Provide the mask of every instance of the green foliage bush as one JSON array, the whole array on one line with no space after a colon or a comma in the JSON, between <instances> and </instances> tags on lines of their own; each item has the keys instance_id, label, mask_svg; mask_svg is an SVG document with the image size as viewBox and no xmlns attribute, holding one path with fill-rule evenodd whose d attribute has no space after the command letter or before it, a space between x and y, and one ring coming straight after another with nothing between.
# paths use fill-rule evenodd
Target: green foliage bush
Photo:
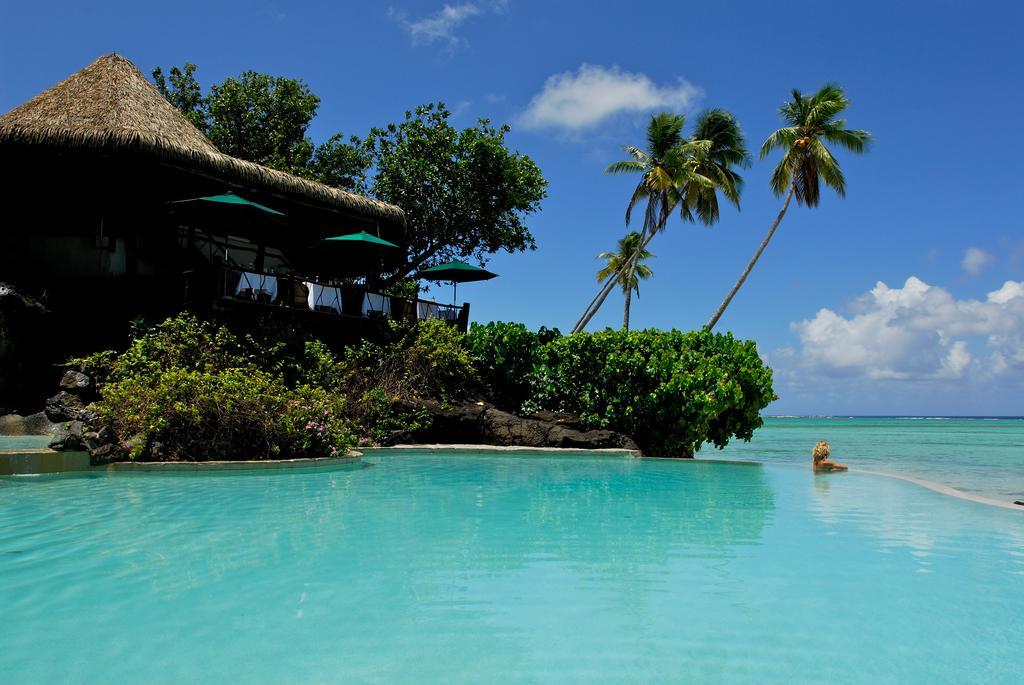
<instances>
[{"instance_id":1,"label":"green foliage bush","mask_svg":"<svg viewBox=\"0 0 1024 685\"><path fill-rule=\"evenodd\" d=\"M651 456L690 456L706 442L722 447L733 437L748 439L761 424L760 413L774 398L771 370L764 365L753 342L704 331L611 331L562 337L557 330L530 331L518 323L475 324L466 336L441 320L392 325L387 340L363 343L338 357L321 341L305 339L296 331L255 330L242 334L185 314L140 331L124 353L102 352L75 362L97 381L100 397L95 408L122 446L136 458L193 460L317 456L333 456L358 442L377 442L425 427L430 418L422 403L430 399L448 405L485 396L507 410L526 412L547 410L577 414L586 428L605 428L628 434Z\"/></svg>"},{"instance_id":2,"label":"green foliage bush","mask_svg":"<svg viewBox=\"0 0 1024 685\"><path fill-rule=\"evenodd\" d=\"M771 369L763 364L752 341L738 341L730 334L649 330L625 332L608 330L593 334L581 334L555 339L543 348L542 359L532 375L532 392L525 408L576 413L587 428L606 428L630 435L649 456L692 456L706 441L723 448L732 437L749 440L754 430L763 424L759 414L774 398Z\"/></svg>"},{"instance_id":3,"label":"green foliage bush","mask_svg":"<svg viewBox=\"0 0 1024 685\"><path fill-rule=\"evenodd\" d=\"M489 391L491 401L510 410L519 410L531 394L531 376L541 360L543 345L554 337L558 337L558 332L532 332L524 324L505 322L491 322L484 325L473 323L466 338L466 345L470 352L475 367L485 388Z\"/></svg>"},{"instance_id":4,"label":"green foliage bush","mask_svg":"<svg viewBox=\"0 0 1024 685\"><path fill-rule=\"evenodd\" d=\"M96 376L101 394L96 408L103 422L113 431L119 443L129 448L131 458L186 460L244 459L334 456L356 442L345 419L345 398L311 383L287 384L286 376L303 375L316 381L338 373L326 350L311 343L306 356L287 364L286 341L269 341L266 345L236 336L226 328L181 314L138 336L122 354L103 352L77 361L81 369Z\"/></svg>"},{"instance_id":5,"label":"green foliage bush","mask_svg":"<svg viewBox=\"0 0 1024 685\"><path fill-rule=\"evenodd\" d=\"M426 320L415 324L393 323L390 338L382 344L366 341L356 348L350 350L344 361L349 373L344 384L350 393L360 396L371 390L381 390L389 399L410 401L432 399L448 402L464 399L478 389L479 381L462 333L442 320Z\"/></svg>"}]
</instances>

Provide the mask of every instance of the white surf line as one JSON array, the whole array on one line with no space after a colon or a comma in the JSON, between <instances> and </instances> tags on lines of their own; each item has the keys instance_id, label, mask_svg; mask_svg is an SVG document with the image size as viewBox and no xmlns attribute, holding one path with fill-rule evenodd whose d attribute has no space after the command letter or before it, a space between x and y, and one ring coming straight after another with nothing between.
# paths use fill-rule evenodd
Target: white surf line
<instances>
[{"instance_id":1,"label":"white surf line","mask_svg":"<svg viewBox=\"0 0 1024 685\"><path fill-rule=\"evenodd\" d=\"M850 472L887 477L902 480L950 496L991 506L1024 512L1024 506L1016 505L1011 502L989 498L971 494L950 486L899 474L856 469L851 469Z\"/></svg>"}]
</instances>

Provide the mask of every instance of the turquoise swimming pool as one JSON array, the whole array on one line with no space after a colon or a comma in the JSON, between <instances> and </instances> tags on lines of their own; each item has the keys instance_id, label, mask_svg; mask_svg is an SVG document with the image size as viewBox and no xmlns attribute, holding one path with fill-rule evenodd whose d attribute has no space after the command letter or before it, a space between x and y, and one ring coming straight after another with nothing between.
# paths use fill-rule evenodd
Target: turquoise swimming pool
<instances>
[{"instance_id":1,"label":"turquoise swimming pool","mask_svg":"<svg viewBox=\"0 0 1024 685\"><path fill-rule=\"evenodd\" d=\"M896 479L852 473L816 478L804 468L583 456L406 453L368 455L362 464L333 469L211 474L129 473L0 478L0 681L14 683L546 683L857 683L1014 682L1024 668L1024 513L958 500Z\"/></svg>"},{"instance_id":2,"label":"turquoise swimming pool","mask_svg":"<svg viewBox=\"0 0 1024 685\"><path fill-rule=\"evenodd\" d=\"M51 440L51 436L40 436L36 435L20 436L14 436L0 435L0 452L5 451L12 451L42 449L46 448Z\"/></svg>"}]
</instances>

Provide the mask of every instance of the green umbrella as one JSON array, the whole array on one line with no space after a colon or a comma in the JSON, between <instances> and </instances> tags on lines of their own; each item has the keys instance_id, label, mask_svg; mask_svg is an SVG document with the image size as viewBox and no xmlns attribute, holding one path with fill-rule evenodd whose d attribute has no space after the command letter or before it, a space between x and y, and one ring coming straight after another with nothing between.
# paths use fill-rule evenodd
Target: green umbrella
<instances>
[{"instance_id":1,"label":"green umbrella","mask_svg":"<svg viewBox=\"0 0 1024 685\"><path fill-rule=\"evenodd\" d=\"M482 268L457 260L452 261L422 270L417 274L418 278L437 281L451 281L453 285L453 303L457 302L457 284L461 282L471 282L489 280L498 276Z\"/></svg>"},{"instance_id":2,"label":"green umbrella","mask_svg":"<svg viewBox=\"0 0 1024 685\"><path fill-rule=\"evenodd\" d=\"M216 203L222 205L226 205L234 209L255 209L271 215L286 216L281 212L266 206L247 199L230 192L224 194L187 199L169 202L169 204L178 204L202 202L209 203Z\"/></svg>"},{"instance_id":3,"label":"green umbrella","mask_svg":"<svg viewBox=\"0 0 1024 685\"><path fill-rule=\"evenodd\" d=\"M332 247L331 267L327 270L334 270L365 273L368 262L374 261L377 268L382 265L378 261L397 256L401 249L398 245L363 231L357 233L335 236L323 239L317 243L316 247Z\"/></svg>"},{"instance_id":4,"label":"green umbrella","mask_svg":"<svg viewBox=\"0 0 1024 685\"><path fill-rule=\"evenodd\" d=\"M365 245L371 245L386 249L400 249L398 245L370 234L364 231L358 233L329 237L319 242L324 243L337 243L348 242Z\"/></svg>"},{"instance_id":5,"label":"green umbrella","mask_svg":"<svg viewBox=\"0 0 1024 685\"><path fill-rule=\"evenodd\" d=\"M246 233L248 238L257 244L256 271L262 271L266 243L280 237L279 228L286 214L228 191L223 194L192 198L168 202L170 206L178 206L191 208L203 223L210 224L226 232L231 222ZM225 245L225 257L227 257L227 245ZM276 230L272 235L270 228Z\"/></svg>"}]
</instances>

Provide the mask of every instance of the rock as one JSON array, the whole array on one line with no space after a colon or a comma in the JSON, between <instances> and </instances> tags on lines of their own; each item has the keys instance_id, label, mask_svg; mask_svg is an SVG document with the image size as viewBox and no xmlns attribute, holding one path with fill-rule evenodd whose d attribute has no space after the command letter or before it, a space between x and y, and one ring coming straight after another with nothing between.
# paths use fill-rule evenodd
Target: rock
<instances>
[{"instance_id":1,"label":"rock","mask_svg":"<svg viewBox=\"0 0 1024 685\"><path fill-rule=\"evenodd\" d=\"M397 444L401 442L456 444L483 444L503 446L540 447L570 447L586 449L601 449L614 448L637 450L637 444L626 435L606 430L581 431L571 426L578 425L579 419L572 415L543 412L524 418L484 403L474 402L452 407L442 407L435 403L426 403L422 406L432 418L427 427L414 432L403 432L388 440L387 444Z\"/></svg>"},{"instance_id":2,"label":"rock","mask_svg":"<svg viewBox=\"0 0 1024 685\"><path fill-rule=\"evenodd\" d=\"M93 425L97 423L99 419L99 414L90 404L78 412L78 419L85 423L87 425Z\"/></svg>"},{"instance_id":3,"label":"rock","mask_svg":"<svg viewBox=\"0 0 1024 685\"><path fill-rule=\"evenodd\" d=\"M632 438L623 434L608 430L600 429L594 429L585 432L556 426L549 434L547 440L548 446L567 448L602 449L609 449L616 448L620 449L639 450L638 446Z\"/></svg>"},{"instance_id":4,"label":"rock","mask_svg":"<svg viewBox=\"0 0 1024 685\"><path fill-rule=\"evenodd\" d=\"M83 435L83 426L82 421L67 421L60 425L57 432L53 437L49 445L50 449L69 451L80 450L85 446Z\"/></svg>"},{"instance_id":5,"label":"rock","mask_svg":"<svg viewBox=\"0 0 1024 685\"><path fill-rule=\"evenodd\" d=\"M90 463L93 465L104 465L112 462L121 460L121 456L117 452L113 444L108 443L100 446L95 450L90 451Z\"/></svg>"},{"instance_id":6,"label":"rock","mask_svg":"<svg viewBox=\"0 0 1024 685\"><path fill-rule=\"evenodd\" d=\"M529 418L533 418L545 422L561 425L575 429L580 429L581 425L579 417L575 414L564 412L554 412L545 410L541 410L530 415Z\"/></svg>"},{"instance_id":7,"label":"rock","mask_svg":"<svg viewBox=\"0 0 1024 685\"><path fill-rule=\"evenodd\" d=\"M83 434L83 440L86 450L93 451L101 445L98 432L94 432L90 431Z\"/></svg>"},{"instance_id":8,"label":"rock","mask_svg":"<svg viewBox=\"0 0 1024 685\"><path fill-rule=\"evenodd\" d=\"M49 420L57 423L75 420L79 420L79 412L83 409L83 404L80 398L66 391L62 390L52 397L46 400L44 412Z\"/></svg>"},{"instance_id":9,"label":"rock","mask_svg":"<svg viewBox=\"0 0 1024 685\"><path fill-rule=\"evenodd\" d=\"M76 396L84 402L88 402L95 398L95 387L92 382L92 379L81 372L73 371L66 371L64 375L60 377L60 381L57 385L59 389L72 394Z\"/></svg>"},{"instance_id":10,"label":"rock","mask_svg":"<svg viewBox=\"0 0 1024 685\"><path fill-rule=\"evenodd\" d=\"M111 428L105 425L98 431L97 438L100 444L107 444L115 442L116 438Z\"/></svg>"},{"instance_id":11,"label":"rock","mask_svg":"<svg viewBox=\"0 0 1024 685\"><path fill-rule=\"evenodd\" d=\"M60 425L50 421L44 412L25 416L13 414L0 416L0 435L53 435L58 429Z\"/></svg>"},{"instance_id":12,"label":"rock","mask_svg":"<svg viewBox=\"0 0 1024 685\"><path fill-rule=\"evenodd\" d=\"M66 390L76 395L80 395L92 386L92 379L79 371L66 371L65 375L61 376L59 386L61 390Z\"/></svg>"}]
</instances>

